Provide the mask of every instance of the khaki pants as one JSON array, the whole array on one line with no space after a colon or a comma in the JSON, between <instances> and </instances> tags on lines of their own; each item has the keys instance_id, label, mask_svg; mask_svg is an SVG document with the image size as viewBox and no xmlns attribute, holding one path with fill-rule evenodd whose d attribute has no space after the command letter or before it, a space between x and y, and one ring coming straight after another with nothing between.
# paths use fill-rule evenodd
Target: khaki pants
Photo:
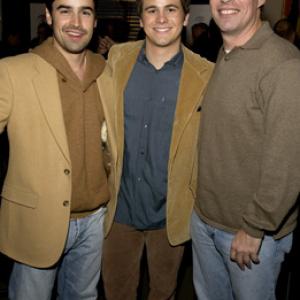
<instances>
[{"instance_id":1,"label":"khaki pants","mask_svg":"<svg viewBox=\"0 0 300 300\"><path fill-rule=\"evenodd\" d=\"M170 245L167 238L166 229L143 231L136 230L129 226L117 223L114 223L110 232L104 243L102 262L102 273L106 299L109 300L135 300L137 297L137 292L140 276L140 268L141 260L144 248L146 249L146 254L150 281L149 286L150 290L148 300L170 300L174 298L177 281L177 275L180 265L184 249L183 245L174 247Z\"/></svg>"}]
</instances>

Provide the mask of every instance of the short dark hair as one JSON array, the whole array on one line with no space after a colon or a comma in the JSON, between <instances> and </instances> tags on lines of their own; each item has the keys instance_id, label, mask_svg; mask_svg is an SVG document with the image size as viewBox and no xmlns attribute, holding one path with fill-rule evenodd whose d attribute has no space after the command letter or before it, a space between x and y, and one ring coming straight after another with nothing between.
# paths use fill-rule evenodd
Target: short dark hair
<instances>
[{"instance_id":1,"label":"short dark hair","mask_svg":"<svg viewBox=\"0 0 300 300\"><path fill-rule=\"evenodd\" d=\"M45 0L45 3L46 7L50 13L52 10L52 3L56 0Z\"/></svg>"},{"instance_id":2,"label":"short dark hair","mask_svg":"<svg viewBox=\"0 0 300 300\"><path fill-rule=\"evenodd\" d=\"M181 3L185 14L189 13L190 0L180 0ZM139 17L140 16L142 15L143 7L143 0L136 0L137 13Z\"/></svg>"},{"instance_id":3,"label":"short dark hair","mask_svg":"<svg viewBox=\"0 0 300 300\"><path fill-rule=\"evenodd\" d=\"M51 14L52 9L52 5L55 0L47 0L43 1L45 2L46 7ZM95 9L96 11L97 6L97 2L96 0L92 0L94 1Z\"/></svg>"}]
</instances>

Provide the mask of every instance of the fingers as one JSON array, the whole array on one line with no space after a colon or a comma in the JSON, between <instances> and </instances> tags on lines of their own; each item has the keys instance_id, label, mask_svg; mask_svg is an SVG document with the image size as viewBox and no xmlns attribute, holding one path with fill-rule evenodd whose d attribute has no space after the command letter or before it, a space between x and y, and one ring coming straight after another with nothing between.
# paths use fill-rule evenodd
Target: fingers
<instances>
[{"instance_id":1,"label":"fingers","mask_svg":"<svg viewBox=\"0 0 300 300\"><path fill-rule=\"evenodd\" d=\"M262 239L252 237L242 230L239 230L236 234L232 242L230 253L230 258L237 263L241 270L245 270L245 266L246 267L251 270L251 264L253 263L257 264L259 263L259 259L258 255Z\"/></svg>"},{"instance_id":2,"label":"fingers","mask_svg":"<svg viewBox=\"0 0 300 300\"><path fill-rule=\"evenodd\" d=\"M241 270L245 270L245 266L246 267L249 269L253 268L252 267L252 262L256 264L259 263L259 260L257 255L252 253L242 252L238 252L234 250L232 250L231 253L231 260L235 261L238 265Z\"/></svg>"},{"instance_id":3,"label":"fingers","mask_svg":"<svg viewBox=\"0 0 300 300\"><path fill-rule=\"evenodd\" d=\"M109 36L105 36L105 39L107 43L111 46L115 43L114 40L112 40Z\"/></svg>"},{"instance_id":4,"label":"fingers","mask_svg":"<svg viewBox=\"0 0 300 300\"><path fill-rule=\"evenodd\" d=\"M112 39L107 36L106 36L102 38L100 38L100 39L98 48L100 53L103 54L107 52L114 44L115 43Z\"/></svg>"},{"instance_id":5,"label":"fingers","mask_svg":"<svg viewBox=\"0 0 300 300\"><path fill-rule=\"evenodd\" d=\"M260 262L258 255L255 253L251 253L250 256L251 261L256 264L259 264Z\"/></svg>"}]
</instances>

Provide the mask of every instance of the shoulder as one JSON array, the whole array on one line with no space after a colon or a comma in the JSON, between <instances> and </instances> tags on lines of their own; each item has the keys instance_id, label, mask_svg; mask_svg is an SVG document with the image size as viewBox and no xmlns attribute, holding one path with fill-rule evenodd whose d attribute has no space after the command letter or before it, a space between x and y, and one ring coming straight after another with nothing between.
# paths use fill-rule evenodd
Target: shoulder
<instances>
[{"instance_id":1,"label":"shoulder","mask_svg":"<svg viewBox=\"0 0 300 300\"><path fill-rule=\"evenodd\" d=\"M291 43L278 36L274 32L265 43L261 51L261 55L259 55L259 66L261 77L264 83L270 84L273 88L285 85L290 86L291 81L298 81L297 76L299 79L300 73L300 51Z\"/></svg>"},{"instance_id":2,"label":"shoulder","mask_svg":"<svg viewBox=\"0 0 300 300\"><path fill-rule=\"evenodd\" d=\"M24 53L26 54L15 55L17 56L12 56L4 58L3 57L0 61L2 64L15 65L22 64L31 63L35 60L39 58L38 57L36 54L30 53Z\"/></svg>"},{"instance_id":3,"label":"shoulder","mask_svg":"<svg viewBox=\"0 0 300 300\"><path fill-rule=\"evenodd\" d=\"M144 41L135 41L133 42L128 42L124 43L116 44L113 46L111 48L109 52L108 60L117 59L124 57L122 56L127 56L131 54L133 52L139 51L142 48Z\"/></svg>"},{"instance_id":4,"label":"shoulder","mask_svg":"<svg viewBox=\"0 0 300 300\"><path fill-rule=\"evenodd\" d=\"M182 46L183 51L184 55L184 66L188 66L191 70L192 71L201 75L206 75L210 77L214 68L214 63L213 63L202 57L200 55L193 52L184 46Z\"/></svg>"},{"instance_id":5,"label":"shoulder","mask_svg":"<svg viewBox=\"0 0 300 300\"><path fill-rule=\"evenodd\" d=\"M259 49L260 55L259 55L261 62L265 67L274 68L291 60L300 60L300 52L293 44L282 38L273 33L269 37L264 43L263 46Z\"/></svg>"},{"instance_id":6,"label":"shoulder","mask_svg":"<svg viewBox=\"0 0 300 300\"><path fill-rule=\"evenodd\" d=\"M274 50L274 55L277 55L284 58L300 58L300 51L290 42L280 37L274 33L273 33L268 41L266 41L266 48L270 48Z\"/></svg>"},{"instance_id":7,"label":"shoulder","mask_svg":"<svg viewBox=\"0 0 300 300\"><path fill-rule=\"evenodd\" d=\"M19 74L23 74L28 73L34 70L39 66L43 68L47 68L48 70L52 66L39 56L33 53L26 53L24 54L23 54L11 57L4 58L0 60L1 69L3 67L11 71L19 72L17 73Z\"/></svg>"}]
</instances>

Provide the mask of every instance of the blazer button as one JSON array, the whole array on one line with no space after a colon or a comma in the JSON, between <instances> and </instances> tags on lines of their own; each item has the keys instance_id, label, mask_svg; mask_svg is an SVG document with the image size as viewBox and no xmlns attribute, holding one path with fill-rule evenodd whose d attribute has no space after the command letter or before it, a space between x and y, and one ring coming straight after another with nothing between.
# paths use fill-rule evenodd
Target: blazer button
<instances>
[{"instance_id":1,"label":"blazer button","mask_svg":"<svg viewBox=\"0 0 300 300\"><path fill-rule=\"evenodd\" d=\"M70 174L70 170L69 169L65 169L64 172L65 175L69 175Z\"/></svg>"},{"instance_id":2,"label":"blazer button","mask_svg":"<svg viewBox=\"0 0 300 300\"><path fill-rule=\"evenodd\" d=\"M63 201L63 205L64 207L68 207L69 206L69 202L70 201L67 200Z\"/></svg>"}]
</instances>

